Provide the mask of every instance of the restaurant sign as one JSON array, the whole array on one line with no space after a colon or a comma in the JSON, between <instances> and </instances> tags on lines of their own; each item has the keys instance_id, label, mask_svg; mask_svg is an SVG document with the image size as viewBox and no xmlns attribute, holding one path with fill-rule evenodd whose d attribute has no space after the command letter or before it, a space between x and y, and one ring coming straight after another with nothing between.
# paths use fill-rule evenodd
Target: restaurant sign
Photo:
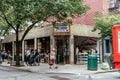
<instances>
[{"instance_id":1,"label":"restaurant sign","mask_svg":"<svg viewBox=\"0 0 120 80\"><path fill-rule=\"evenodd\" d=\"M57 26L54 28L54 32L69 32L69 26Z\"/></svg>"}]
</instances>

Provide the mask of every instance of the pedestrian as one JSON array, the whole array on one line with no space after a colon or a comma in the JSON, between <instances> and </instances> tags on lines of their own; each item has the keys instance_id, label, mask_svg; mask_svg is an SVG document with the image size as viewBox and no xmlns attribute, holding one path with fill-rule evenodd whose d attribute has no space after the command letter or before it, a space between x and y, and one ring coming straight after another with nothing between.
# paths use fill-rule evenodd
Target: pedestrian
<instances>
[{"instance_id":1,"label":"pedestrian","mask_svg":"<svg viewBox=\"0 0 120 80\"><path fill-rule=\"evenodd\" d=\"M77 62L77 58L79 50L79 48L80 47L76 46L75 51L75 65Z\"/></svg>"},{"instance_id":2,"label":"pedestrian","mask_svg":"<svg viewBox=\"0 0 120 80\"><path fill-rule=\"evenodd\" d=\"M2 62L2 53L0 49L0 65Z\"/></svg>"},{"instance_id":3,"label":"pedestrian","mask_svg":"<svg viewBox=\"0 0 120 80\"><path fill-rule=\"evenodd\" d=\"M29 48L26 52L26 64L29 65L30 57L31 53L31 49Z\"/></svg>"},{"instance_id":4,"label":"pedestrian","mask_svg":"<svg viewBox=\"0 0 120 80\"><path fill-rule=\"evenodd\" d=\"M3 63L4 62L5 56L5 52L6 51L2 50L1 54L2 58Z\"/></svg>"},{"instance_id":5,"label":"pedestrian","mask_svg":"<svg viewBox=\"0 0 120 80\"><path fill-rule=\"evenodd\" d=\"M55 48L53 48L50 53L50 58L49 63L50 67L49 68L51 69L53 65L53 68L57 69L58 67L56 65L56 55Z\"/></svg>"},{"instance_id":6,"label":"pedestrian","mask_svg":"<svg viewBox=\"0 0 120 80\"><path fill-rule=\"evenodd\" d=\"M46 50L45 54L44 59L45 62L50 63L48 62L49 60L49 50Z\"/></svg>"},{"instance_id":7,"label":"pedestrian","mask_svg":"<svg viewBox=\"0 0 120 80\"><path fill-rule=\"evenodd\" d=\"M41 62L40 58L40 54L39 54L37 49L35 49L34 52L34 64L36 65L37 62L39 67L40 64L40 60Z\"/></svg>"}]
</instances>

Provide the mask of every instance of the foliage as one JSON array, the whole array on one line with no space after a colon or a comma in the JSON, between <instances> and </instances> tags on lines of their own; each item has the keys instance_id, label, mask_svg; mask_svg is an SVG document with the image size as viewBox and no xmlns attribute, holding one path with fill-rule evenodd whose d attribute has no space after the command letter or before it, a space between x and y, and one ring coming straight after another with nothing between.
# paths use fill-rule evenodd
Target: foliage
<instances>
[{"instance_id":1,"label":"foliage","mask_svg":"<svg viewBox=\"0 0 120 80\"><path fill-rule=\"evenodd\" d=\"M98 15L95 19L95 27L93 31L99 30L100 32L99 33L101 36L101 38L104 38L108 36L112 37L112 27L115 25L120 24L120 15L118 14L109 14L111 15L103 16L105 15L99 16Z\"/></svg>"},{"instance_id":2,"label":"foliage","mask_svg":"<svg viewBox=\"0 0 120 80\"><path fill-rule=\"evenodd\" d=\"M41 22L42 21L53 23L59 22L63 22L67 21L70 22L72 21L67 19L72 18L79 16L84 13L89 9L89 7L85 5L83 5L83 0L0 0L0 29L6 29L3 31L8 31L7 29L11 30L12 28L15 31L16 35L16 57L17 61L16 65L19 65L18 60L19 62L19 45L22 45L19 42L19 41L22 42L27 34L35 25L36 24ZM18 40L19 38L19 31L24 28L25 30L25 31L21 39L22 40ZM31 22L31 24L28 24L28 22Z\"/></svg>"},{"instance_id":3,"label":"foliage","mask_svg":"<svg viewBox=\"0 0 120 80\"><path fill-rule=\"evenodd\" d=\"M15 30L17 25L19 25L19 30L20 28L29 27L26 22L30 22L29 21L33 23L36 22L36 23L40 21L46 21L51 22L51 20L52 18L52 21L57 22L59 21L60 22L67 19L67 18L71 16L72 17L78 16L82 14L83 13L85 13L88 9L89 8L85 5L83 5L83 1L81 0L0 0L0 17L5 20L8 25L9 26ZM6 24L4 23L2 24L3 25L5 24L6 27ZM50 18L50 21L47 20L49 20Z\"/></svg>"}]
</instances>

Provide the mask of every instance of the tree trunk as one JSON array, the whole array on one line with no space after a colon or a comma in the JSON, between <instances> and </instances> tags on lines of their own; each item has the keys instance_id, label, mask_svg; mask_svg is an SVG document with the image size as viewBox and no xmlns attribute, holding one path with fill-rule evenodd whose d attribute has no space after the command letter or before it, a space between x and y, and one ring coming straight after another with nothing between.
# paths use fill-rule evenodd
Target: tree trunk
<instances>
[{"instance_id":1,"label":"tree trunk","mask_svg":"<svg viewBox=\"0 0 120 80\"><path fill-rule=\"evenodd\" d=\"M28 27L26 31L25 29L25 33L23 35L21 40L19 42L19 28L20 24L19 23L16 27L16 66L20 66L20 47L22 44L22 42L27 34L34 26L37 22L40 22L38 21L34 21L36 22L32 22L34 23Z\"/></svg>"},{"instance_id":2,"label":"tree trunk","mask_svg":"<svg viewBox=\"0 0 120 80\"><path fill-rule=\"evenodd\" d=\"M19 49L20 46L19 41L19 36L18 27L16 30L16 66L20 66L20 62L19 59L20 61L19 51L20 47Z\"/></svg>"}]
</instances>

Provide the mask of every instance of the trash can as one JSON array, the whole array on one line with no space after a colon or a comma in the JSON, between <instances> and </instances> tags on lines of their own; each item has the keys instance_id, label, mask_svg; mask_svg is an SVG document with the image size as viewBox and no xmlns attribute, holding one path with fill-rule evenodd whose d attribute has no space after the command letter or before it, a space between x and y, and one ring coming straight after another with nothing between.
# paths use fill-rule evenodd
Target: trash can
<instances>
[{"instance_id":1,"label":"trash can","mask_svg":"<svg viewBox=\"0 0 120 80\"><path fill-rule=\"evenodd\" d=\"M88 54L88 63L87 64L88 70L97 70L98 65L97 62L97 55L93 54Z\"/></svg>"}]
</instances>

